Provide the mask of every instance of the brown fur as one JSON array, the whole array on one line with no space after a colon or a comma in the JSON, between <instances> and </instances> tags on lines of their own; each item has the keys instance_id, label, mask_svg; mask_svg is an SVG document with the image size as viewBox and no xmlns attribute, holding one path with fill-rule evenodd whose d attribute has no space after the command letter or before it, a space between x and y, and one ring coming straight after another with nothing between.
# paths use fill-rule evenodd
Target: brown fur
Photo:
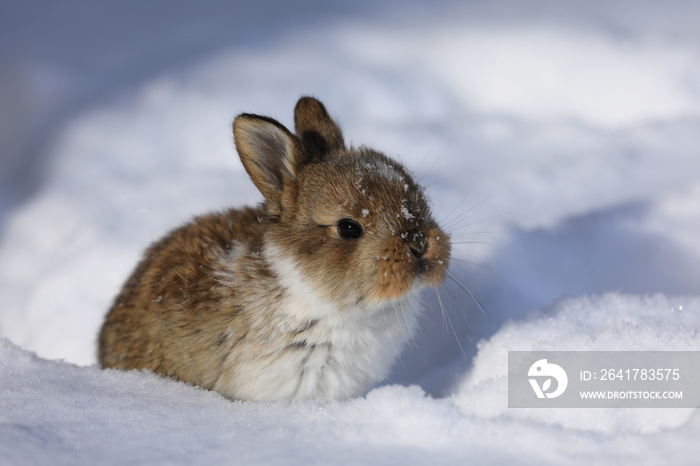
<instances>
[{"instance_id":1,"label":"brown fur","mask_svg":"<svg viewBox=\"0 0 700 466\"><path fill-rule=\"evenodd\" d=\"M227 335L230 324L240 310L230 289L221 286L216 279L216 272L230 245L237 241L251 244L253 252L259 251L262 239L262 223L257 220L265 215L261 210L246 209L241 211L232 210L197 218L192 222L174 231L146 251L145 256L118 296L104 324L99 346L99 358L104 367L145 368L184 380L204 380L216 378L217 361L227 357L226 341L235 340L247 331L242 327L237 335ZM200 347L212 348L214 355L191 350ZM269 275L269 271L260 269L259 273ZM206 325L207 331L202 331L202 325Z\"/></svg>"},{"instance_id":2,"label":"brown fur","mask_svg":"<svg viewBox=\"0 0 700 466\"><path fill-rule=\"evenodd\" d=\"M355 344L342 314L388 312L385 303L399 303L408 293L423 286L438 286L444 279L450 256L450 240L433 220L421 188L400 164L369 148L346 150L340 130L319 101L303 97L295 107L295 135L274 120L245 113L234 121L234 135L239 155L251 179L266 199L258 209L229 210L196 218L151 246L115 300L99 335L99 359L103 367L146 369L218 391L231 398L256 398L257 383L278 384L280 396L290 399L303 392L305 384L318 383L320 394L332 376L353 385L353 372L342 373L347 363L339 363L340 375L329 372L324 380L323 367L344 356L330 352ZM283 360L300 365L298 387L291 393L283 380L273 379ZM341 238L337 224L344 219L353 219L364 229L361 239ZM328 351L327 360L310 375L304 372L320 351ZM365 376L356 368L358 387L377 374L369 368ZM308 310L303 303L306 295L297 287L313 290L314 297L308 297ZM355 393L357 388L332 392Z\"/></svg>"}]
</instances>

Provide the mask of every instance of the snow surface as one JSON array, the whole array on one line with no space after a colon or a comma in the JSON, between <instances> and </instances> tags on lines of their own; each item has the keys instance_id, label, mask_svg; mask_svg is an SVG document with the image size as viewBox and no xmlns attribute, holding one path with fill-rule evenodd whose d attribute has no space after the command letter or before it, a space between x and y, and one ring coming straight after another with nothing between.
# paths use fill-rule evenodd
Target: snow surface
<instances>
[{"instance_id":1,"label":"snow surface","mask_svg":"<svg viewBox=\"0 0 700 466\"><path fill-rule=\"evenodd\" d=\"M695 464L699 455L700 411L691 409L507 409L507 350L700 350L700 28L700 4L686 1L488 2L325 2L309 0L300 3L156 2L130 8L79 1L33 8L30 3L0 6L0 100L0 330L0 464L466 464ZM95 364L95 339L105 311L146 245L190 217L217 208L257 203L260 198L235 155L229 124L239 111L268 114L291 126L293 105L305 93L322 99L350 139L400 157L428 186L437 214L456 242L454 274L487 311L452 281L439 290L444 313L434 292L425 293L421 330L385 382L362 398L326 405L231 402L214 393L141 372L100 371Z\"/></svg>"}]
</instances>

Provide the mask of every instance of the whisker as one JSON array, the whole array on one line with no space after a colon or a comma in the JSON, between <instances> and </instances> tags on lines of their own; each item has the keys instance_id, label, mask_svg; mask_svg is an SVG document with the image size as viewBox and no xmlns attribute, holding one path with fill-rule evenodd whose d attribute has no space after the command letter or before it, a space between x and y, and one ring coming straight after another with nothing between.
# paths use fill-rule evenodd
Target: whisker
<instances>
[{"instance_id":1,"label":"whisker","mask_svg":"<svg viewBox=\"0 0 700 466\"><path fill-rule=\"evenodd\" d=\"M413 347L409 343L409 348L413 348L414 349L418 347L414 334L411 330L411 326L408 321L406 314L405 309L401 308L400 314L403 318L404 322L406 326L406 331L410 338L413 344ZM394 306L396 307L398 303L394 302Z\"/></svg>"},{"instance_id":2,"label":"whisker","mask_svg":"<svg viewBox=\"0 0 700 466\"><path fill-rule=\"evenodd\" d=\"M500 234L500 231L463 231L467 226L463 227L465 228L453 229L448 231L451 239L458 239L465 238L478 237L482 235L487 235Z\"/></svg>"},{"instance_id":3,"label":"whisker","mask_svg":"<svg viewBox=\"0 0 700 466\"><path fill-rule=\"evenodd\" d=\"M458 178L457 174L452 176L448 176L437 180L429 184L424 185L425 188L430 189L437 185L438 185L447 181L452 180Z\"/></svg>"},{"instance_id":4,"label":"whisker","mask_svg":"<svg viewBox=\"0 0 700 466\"><path fill-rule=\"evenodd\" d=\"M423 320L421 319L415 319L415 326L420 334L423 342L430 347L430 343L428 337L427 339L423 331L424 327ZM417 298L410 298L413 302L408 305L414 306L415 309L419 309L420 305Z\"/></svg>"},{"instance_id":5,"label":"whisker","mask_svg":"<svg viewBox=\"0 0 700 466\"><path fill-rule=\"evenodd\" d=\"M450 220L445 225L445 230L449 232L454 236L454 232L486 222L506 216L506 214L501 214L483 218L479 220L474 221L470 223L466 223L471 217L471 216L465 218L463 214ZM498 231L482 231L480 232L470 232L465 234L487 234L502 233Z\"/></svg>"},{"instance_id":6,"label":"whisker","mask_svg":"<svg viewBox=\"0 0 700 466\"><path fill-rule=\"evenodd\" d=\"M465 203L467 199L466 197L444 218L442 223L447 230L453 230L452 226L457 222L469 217L475 213L473 211L487 202L494 196L492 195L474 205L453 218L451 218L454 213ZM479 223L485 220L481 220L475 223Z\"/></svg>"},{"instance_id":7,"label":"whisker","mask_svg":"<svg viewBox=\"0 0 700 466\"><path fill-rule=\"evenodd\" d=\"M443 218L441 223L445 228L447 230L454 230L449 226L453 223L471 210L470 208L465 212L463 212L456 217L453 216L467 200L467 197L465 197L454 207L452 211Z\"/></svg>"},{"instance_id":8,"label":"whisker","mask_svg":"<svg viewBox=\"0 0 700 466\"><path fill-rule=\"evenodd\" d=\"M455 309L454 314L459 320L461 329L471 342L471 338L469 337L471 330L471 326L469 323L468 319L462 318L465 316L466 312L460 309L461 307L461 302L454 290L446 283L445 288L454 305L453 309Z\"/></svg>"},{"instance_id":9,"label":"whisker","mask_svg":"<svg viewBox=\"0 0 700 466\"><path fill-rule=\"evenodd\" d=\"M465 285L458 279L454 273L447 269L447 276L460 288L468 294L477 305L484 315L489 315L493 320L493 317L485 308L481 303Z\"/></svg>"},{"instance_id":10,"label":"whisker","mask_svg":"<svg viewBox=\"0 0 700 466\"><path fill-rule=\"evenodd\" d=\"M458 245L456 246L467 245L487 245L492 244L491 242L487 241L468 241L464 240L466 241L450 241L453 246Z\"/></svg>"},{"instance_id":11,"label":"whisker","mask_svg":"<svg viewBox=\"0 0 700 466\"><path fill-rule=\"evenodd\" d=\"M442 297L438 300L440 303L447 319L449 321L449 325L452 326L452 322L450 320L450 312L453 316L458 318L460 316L453 309L459 309L459 303L453 291L447 286L445 286L447 293L450 297L455 305L452 307L448 306L444 306L442 302ZM445 332L449 335L451 330L448 327ZM457 336L457 334L454 335Z\"/></svg>"},{"instance_id":12,"label":"whisker","mask_svg":"<svg viewBox=\"0 0 700 466\"><path fill-rule=\"evenodd\" d=\"M471 261L463 258L457 257L453 257L449 260L453 263L457 263L469 268L474 269L481 269L487 271L491 271L495 270L491 266L478 262Z\"/></svg>"},{"instance_id":13,"label":"whisker","mask_svg":"<svg viewBox=\"0 0 700 466\"><path fill-rule=\"evenodd\" d=\"M467 355L463 347L456 331L448 314L445 309L438 289L434 289L440 306L444 316L446 317L450 327L455 337L457 343L463 356L468 359Z\"/></svg>"}]
</instances>

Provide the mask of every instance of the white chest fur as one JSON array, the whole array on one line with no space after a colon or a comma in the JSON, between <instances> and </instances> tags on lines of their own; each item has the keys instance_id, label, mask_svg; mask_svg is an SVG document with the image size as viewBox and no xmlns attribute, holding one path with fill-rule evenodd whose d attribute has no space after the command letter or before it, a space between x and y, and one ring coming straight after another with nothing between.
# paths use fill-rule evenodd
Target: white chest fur
<instances>
[{"instance_id":1,"label":"white chest fur","mask_svg":"<svg viewBox=\"0 0 700 466\"><path fill-rule=\"evenodd\" d=\"M360 306L340 309L331 302L319 296L303 278L293 261L282 257L273 245L264 251L264 257L271 266L284 290L282 301L276 307L273 317L258 325L274 327L267 330L272 337L263 357L240 364L237 370L238 380L232 397L241 399L264 400L313 400L326 401L360 395L385 376L415 327L416 313L412 297L370 308ZM275 334L280 343L275 342Z\"/></svg>"}]
</instances>

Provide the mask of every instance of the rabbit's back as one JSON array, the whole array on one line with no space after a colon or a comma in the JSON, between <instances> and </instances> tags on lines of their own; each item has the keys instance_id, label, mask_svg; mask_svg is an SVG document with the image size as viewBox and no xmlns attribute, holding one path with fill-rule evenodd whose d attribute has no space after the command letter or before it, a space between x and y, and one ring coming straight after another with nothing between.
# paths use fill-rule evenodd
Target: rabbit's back
<instances>
[{"instance_id":1,"label":"rabbit's back","mask_svg":"<svg viewBox=\"0 0 700 466\"><path fill-rule=\"evenodd\" d=\"M103 367L113 367L127 370L145 368L184 380L214 380L218 374L216 356L225 341L233 337L231 325L241 307L236 301L235 290L222 284L223 264L236 248L240 254L257 254L261 244L263 213L260 209L230 210L196 218L191 222L173 231L149 248L141 261L116 298L103 326L99 343L99 358ZM201 382L206 389L207 382Z\"/></svg>"}]
</instances>

